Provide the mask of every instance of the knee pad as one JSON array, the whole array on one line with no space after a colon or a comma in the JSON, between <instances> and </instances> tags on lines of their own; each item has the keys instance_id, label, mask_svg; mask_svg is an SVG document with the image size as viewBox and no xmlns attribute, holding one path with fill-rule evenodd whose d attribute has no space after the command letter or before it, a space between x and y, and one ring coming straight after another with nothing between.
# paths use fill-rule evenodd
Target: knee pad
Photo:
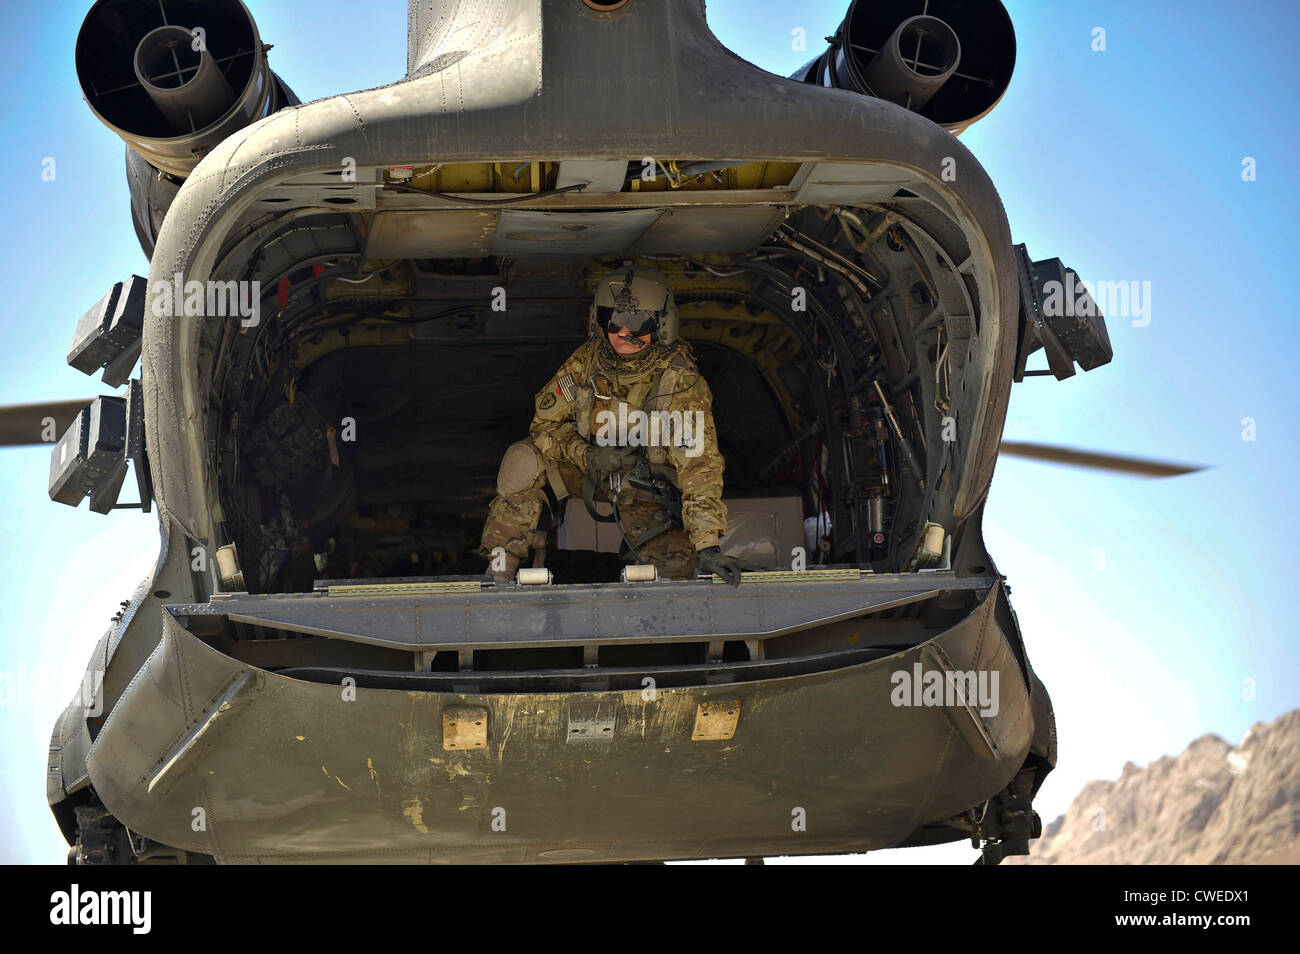
<instances>
[{"instance_id":1,"label":"knee pad","mask_svg":"<svg viewBox=\"0 0 1300 954\"><path fill-rule=\"evenodd\" d=\"M503 495L513 495L535 488L544 468L540 453L532 442L525 440L513 444L505 451L497 476L497 492Z\"/></svg>"}]
</instances>

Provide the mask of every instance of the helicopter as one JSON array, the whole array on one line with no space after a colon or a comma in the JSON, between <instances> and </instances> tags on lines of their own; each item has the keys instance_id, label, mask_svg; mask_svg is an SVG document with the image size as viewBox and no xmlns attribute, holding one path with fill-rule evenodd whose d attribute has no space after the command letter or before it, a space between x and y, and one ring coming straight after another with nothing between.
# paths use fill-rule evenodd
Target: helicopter
<instances>
[{"instance_id":1,"label":"helicopter","mask_svg":"<svg viewBox=\"0 0 1300 954\"><path fill-rule=\"evenodd\" d=\"M1009 595L981 534L984 502L1001 453L1161 477L1194 467L1001 439L1012 383L1101 367L1113 357L1103 315L1073 270L1015 244L994 183L956 136L997 106L1015 68L1015 31L999 0L853 0L826 50L788 78L761 71L717 42L700 0L507 0L483 6L411 0L406 77L392 85L302 103L272 68L252 14L240 0L97 0L76 40L77 73L89 108L125 143L131 217L151 272L116 284L76 322L68 363L124 393L0 409L0 444L52 443L50 499L95 511L157 509L159 560L107 629L51 739L46 795L76 863L355 862L584 863L851 853L969 839L985 865L1026 851L1042 829L1032 799L1058 758L1050 696L1030 665ZM498 583L474 551L502 451L527 428L532 392L582 339L593 287L630 262L666 275L713 400L731 519L722 549L747 556L739 587L661 578L653 567L627 564L580 507L558 505L533 565ZM131 473L139 501L119 499Z\"/></svg>"}]
</instances>

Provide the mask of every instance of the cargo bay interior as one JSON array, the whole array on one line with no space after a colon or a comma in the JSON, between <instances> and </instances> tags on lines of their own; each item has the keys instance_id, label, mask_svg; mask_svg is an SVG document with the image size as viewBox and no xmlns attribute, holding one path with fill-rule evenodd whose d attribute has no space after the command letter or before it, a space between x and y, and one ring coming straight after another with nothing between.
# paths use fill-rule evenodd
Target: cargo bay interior
<instances>
[{"instance_id":1,"label":"cargo bay interior","mask_svg":"<svg viewBox=\"0 0 1300 954\"><path fill-rule=\"evenodd\" d=\"M583 338L592 288L603 275L628 260L653 265L671 281L687 339L711 388L732 526L726 544L753 568L789 566L794 546L805 546L809 565L851 563L888 571L916 567L926 514L941 512L962 442L940 439L944 418L975 419L967 406L990 356L979 335L978 289L960 233L893 173L854 164L685 162L662 164L645 180L640 163L578 161L522 164L482 163L375 170L376 186L412 206L374 208L374 193L323 177L270 190L227 243L213 277L260 281L262 321L249 330L227 321L210 333L214 440L225 532L236 545L250 592L309 591L314 579L482 574L486 561L474 554L502 451L527 433L535 394ZM546 560L562 583L617 579L617 541L578 504L557 512ZM302 189L334 191L338 212L312 208L277 209ZM604 203L587 202L571 182L611 177ZM463 197L431 210L426 198L449 193L503 195L478 207ZM550 200L547 208L510 206L511 190Z\"/></svg>"}]
</instances>

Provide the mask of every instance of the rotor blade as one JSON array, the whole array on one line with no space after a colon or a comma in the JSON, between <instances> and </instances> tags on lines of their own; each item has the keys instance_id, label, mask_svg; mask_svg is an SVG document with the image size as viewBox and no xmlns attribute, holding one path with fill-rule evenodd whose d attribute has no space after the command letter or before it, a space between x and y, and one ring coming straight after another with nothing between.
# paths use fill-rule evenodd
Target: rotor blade
<instances>
[{"instance_id":1,"label":"rotor blade","mask_svg":"<svg viewBox=\"0 0 1300 954\"><path fill-rule=\"evenodd\" d=\"M1058 463L1074 466L1114 471L1129 474L1153 477L1175 476L1205 470L1204 466L1182 464L1078 450L1030 442L1002 441L999 452L1011 456Z\"/></svg>"},{"instance_id":2,"label":"rotor blade","mask_svg":"<svg viewBox=\"0 0 1300 954\"><path fill-rule=\"evenodd\" d=\"M91 403L91 399L83 399L8 406L0 407L0 446L21 446L53 443L43 439L44 424L45 418L53 418L55 423L53 431L55 441L63 434L79 412Z\"/></svg>"}]
</instances>

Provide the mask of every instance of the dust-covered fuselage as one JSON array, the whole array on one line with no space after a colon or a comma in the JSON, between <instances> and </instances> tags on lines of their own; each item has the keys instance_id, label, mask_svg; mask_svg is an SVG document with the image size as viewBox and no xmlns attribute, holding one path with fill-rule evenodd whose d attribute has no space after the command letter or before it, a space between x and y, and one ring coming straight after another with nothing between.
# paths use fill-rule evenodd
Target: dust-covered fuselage
<instances>
[{"instance_id":1,"label":"dust-covered fuselage","mask_svg":"<svg viewBox=\"0 0 1300 954\"><path fill-rule=\"evenodd\" d=\"M77 59L83 82L142 63L134 114L90 103L127 142L135 218L152 266L141 309L140 454L164 534L160 560L95 654L103 690L71 706L54 734L49 801L84 861L186 855L229 861L606 861L858 851L977 837L995 860L1037 834L1029 800L1056 759L1053 719L979 528L1023 331L1021 267L994 184L952 133L992 106L1010 74L1004 34L959 21L952 29L988 76L965 78L957 63L916 112L904 68L892 102L817 80L816 60L797 82L760 71L717 44L699 2L629 3L607 12L579 2L501 3L484 15L414 6L407 78L390 86L300 105L269 69L241 4L188 5L188 15L224 17L188 68L202 88L169 87L146 68L161 39L143 5L100 0L87 20L111 41ZM592 287L625 261L652 265L670 280L686 338L713 393L733 549L751 568L737 589L702 580L626 582L617 553L576 506L554 508L541 583L492 583L475 549L502 452L526 433L536 391L584 337ZM251 60L222 114L210 62Z\"/></svg>"}]
</instances>

